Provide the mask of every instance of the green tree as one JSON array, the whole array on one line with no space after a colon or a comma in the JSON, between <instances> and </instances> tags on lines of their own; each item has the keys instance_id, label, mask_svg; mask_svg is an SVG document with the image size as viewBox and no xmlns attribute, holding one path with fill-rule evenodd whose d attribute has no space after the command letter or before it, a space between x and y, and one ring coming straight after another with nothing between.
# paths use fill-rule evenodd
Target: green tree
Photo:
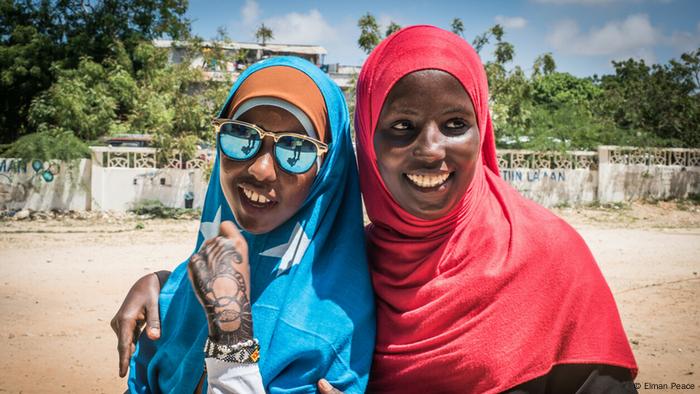
<instances>
[{"instance_id":1,"label":"green tree","mask_svg":"<svg viewBox=\"0 0 700 394\"><path fill-rule=\"evenodd\" d=\"M385 32L385 37L387 37L393 33L401 29L401 25L398 24L392 21L391 21Z\"/></svg>"},{"instance_id":2,"label":"green tree","mask_svg":"<svg viewBox=\"0 0 700 394\"><path fill-rule=\"evenodd\" d=\"M554 72L532 79L531 84L532 88L531 95L534 104L539 105L551 105L555 106L568 105L579 105L590 109L590 104L601 99L603 92L594 82L591 78L580 78L567 73Z\"/></svg>"},{"instance_id":3,"label":"green tree","mask_svg":"<svg viewBox=\"0 0 700 394\"><path fill-rule=\"evenodd\" d=\"M112 79L123 79L125 71L119 68L110 70L88 58L83 58L77 69L55 69L59 76L57 82L33 101L29 111L30 124L38 131L57 131L61 130L70 131L83 140L90 141L107 134L116 115L118 106L117 95L112 89Z\"/></svg>"},{"instance_id":4,"label":"green tree","mask_svg":"<svg viewBox=\"0 0 700 394\"><path fill-rule=\"evenodd\" d=\"M533 65L532 79L542 75L549 75L556 71L556 63L551 52L548 52L537 57Z\"/></svg>"},{"instance_id":5,"label":"green tree","mask_svg":"<svg viewBox=\"0 0 700 394\"><path fill-rule=\"evenodd\" d=\"M359 47L369 54L379 43L381 40L381 35L378 24L374 16L368 12L358 20L358 26L361 30L361 33L358 42Z\"/></svg>"},{"instance_id":6,"label":"green tree","mask_svg":"<svg viewBox=\"0 0 700 394\"><path fill-rule=\"evenodd\" d=\"M533 68L537 70L537 63L543 64L539 67L541 74L532 75L531 83L531 97L532 112L531 127L527 134L528 140L522 147L537 149L595 149L598 144L613 144L617 141L624 141L628 144L631 140L618 131L611 119L601 115L596 111L598 104L602 98L603 92L591 78L579 78L567 73L562 73L550 71L551 67L547 67L542 55L536 60Z\"/></svg>"},{"instance_id":7,"label":"green tree","mask_svg":"<svg viewBox=\"0 0 700 394\"><path fill-rule=\"evenodd\" d=\"M89 157L90 151L88 145L82 140L75 136L72 132L63 130L57 131L44 131L31 133L21 137L11 144L4 146L0 146L0 150L4 157L17 158L22 159L28 162L35 159L44 161L55 160L71 161L77 159Z\"/></svg>"},{"instance_id":8,"label":"green tree","mask_svg":"<svg viewBox=\"0 0 700 394\"><path fill-rule=\"evenodd\" d=\"M478 54L479 53L480 53L484 46L488 43L490 35L490 31L487 31L475 37L472 41L472 46Z\"/></svg>"},{"instance_id":9,"label":"green tree","mask_svg":"<svg viewBox=\"0 0 700 394\"><path fill-rule=\"evenodd\" d=\"M266 27L264 23L263 22L257 30L255 34L256 39L264 46L265 45L267 41L274 39L273 32L270 28Z\"/></svg>"},{"instance_id":10,"label":"green tree","mask_svg":"<svg viewBox=\"0 0 700 394\"><path fill-rule=\"evenodd\" d=\"M515 144L526 135L529 129L531 120L531 106L529 100L531 86L521 67L516 67L511 70L507 70L507 66L512 60L515 53L514 46L503 39L505 32L501 26L497 24L473 39L472 45L478 52L493 39L495 43L494 50L494 59L486 62L484 66L488 77L490 94L491 94L490 103L498 145Z\"/></svg>"},{"instance_id":11,"label":"green tree","mask_svg":"<svg viewBox=\"0 0 700 394\"><path fill-rule=\"evenodd\" d=\"M29 109L33 100L59 77L55 67L66 69L78 67L85 56L98 63L112 55L112 47L115 40L121 42L129 54L141 40L150 40L167 36L174 39L186 38L189 34L189 21L184 16L187 6L187 0L140 0L136 1L98 0L87 2L83 0L3 0L0 5L0 90L0 142L13 141L20 134L34 131L28 124Z\"/></svg>"},{"instance_id":12,"label":"green tree","mask_svg":"<svg viewBox=\"0 0 700 394\"><path fill-rule=\"evenodd\" d=\"M156 48L150 41L144 41L137 46L131 56L126 56L124 46L118 42L113 45L113 55L99 64L86 56L75 69L54 68L59 80L32 102L29 112L29 120L32 127L38 133L30 134L5 148L13 155L20 150L42 154L45 159L52 155L67 157L64 153L45 149L47 139L60 137L67 144L74 140L91 141L110 134L134 132L153 134L159 151L159 160L166 162L174 150L185 153L185 157L191 157L198 142L203 140L213 143L210 122L212 116L224 100L231 83L230 78L222 80L206 78L201 69L189 67L193 61L203 53L202 40L197 38L188 41L183 61L178 64L168 64L168 49ZM231 61L220 48L210 48L205 58L222 64ZM75 154L79 156L85 153L78 149Z\"/></svg>"},{"instance_id":13,"label":"green tree","mask_svg":"<svg viewBox=\"0 0 700 394\"><path fill-rule=\"evenodd\" d=\"M656 64L649 66L642 60L631 59L613 63L615 74L603 76L599 81L604 93L604 99L601 104L601 112L612 118L620 129L639 134L651 133L666 145L700 147L700 86L698 86L698 63L700 63L700 50L683 54L680 61L672 59L667 65Z\"/></svg>"},{"instance_id":14,"label":"green tree","mask_svg":"<svg viewBox=\"0 0 700 394\"><path fill-rule=\"evenodd\" d=\"M451 23L451 30L453 33L458 35L463 36L464 30L464 26L463 22L460 18L454 17Z\"/></svg>"},{"instance_id":15,"label":"green tree","mask_svg":"<svg viewBox=\"0 0 700 394\"><path fill-rule=\"evenodd\" d=\"M526 141L519 145L524 148L539 150L595 150L600 144L616 144L625 145L637 143L637 138L628 134L618 132L613 122L606 118L600 118L595 115L584 106L570 103L565 103L558 106L549 106L541 105L533 107L532 112L531 126L528 132Z\"/></svg>"}]
</instances>

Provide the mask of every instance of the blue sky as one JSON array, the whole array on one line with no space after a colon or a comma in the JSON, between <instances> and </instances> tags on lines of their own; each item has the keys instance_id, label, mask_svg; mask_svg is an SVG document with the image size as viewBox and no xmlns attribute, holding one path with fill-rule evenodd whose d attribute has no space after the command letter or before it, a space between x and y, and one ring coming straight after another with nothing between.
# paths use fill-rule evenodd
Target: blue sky
<instances>
[{"instance_id":1,"label":"blue sky","mask_svg":"<svg viewBox=\"0 0 700 394\"><path fill-rule=\"evenodd\" d=\"M473 1L353 0L346 1L216 0L191 0L187 16L192 20L192 31L206 39L214 37L219 26L225 27L233 40L240 41L255 41L254 32L261 22L271 27L275 37L271 42L323 45L328 51L326 62L361 66L366 56L357 46L358 31L357 20L368 11L378 19L383 31L391 20L403 26L415 24L431 24L448 29L453 18L458 17L463 20L465 28L464 36L469 41L498 22L505 27L505 39L514 45L516 52L514 63L530 71L534 60L541 53L552 52L557 63L558 70L581 76L612 73L611 61L633 57L656 63L663 63L683 53L700 47L700 0L559 0ZM486 47L482 52L482 58L490 59L492 48Z\"/></svg>"}]
</instances>

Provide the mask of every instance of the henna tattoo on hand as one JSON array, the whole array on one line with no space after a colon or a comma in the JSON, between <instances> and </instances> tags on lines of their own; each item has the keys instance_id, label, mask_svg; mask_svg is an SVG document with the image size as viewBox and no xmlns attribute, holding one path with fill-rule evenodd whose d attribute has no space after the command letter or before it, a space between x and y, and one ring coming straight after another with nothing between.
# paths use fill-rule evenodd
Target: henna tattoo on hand
<instances>
[{"instance_id":1,"label":"henna tattoo on hand","mask_svg":"<svg viewBox=\"0 0 700 394\"><path fill-rule=\"evenodd\" d=\"M230 239L222 237L217 237L206 245L201 251L192 256L190 266L194 283L195 290L204 307L209 324L211 339L220 344L233 344L252 339L253 335L251 308L247 293L247 278L237 269L243 262L243 258Z\"/></svg>"}]
</instances>

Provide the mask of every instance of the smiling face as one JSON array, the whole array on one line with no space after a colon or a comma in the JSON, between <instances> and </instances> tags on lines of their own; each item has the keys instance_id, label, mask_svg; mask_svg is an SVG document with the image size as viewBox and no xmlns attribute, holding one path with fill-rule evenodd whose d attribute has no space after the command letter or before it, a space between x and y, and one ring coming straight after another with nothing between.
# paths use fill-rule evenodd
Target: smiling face
<instances>
[{"instance_id":1,"label":"smiling face","mask_svg":"<svg viewBox=\"0 0 700 394\"><path fill-rule=\"evenodd\" d=\"M476 115L470 98L458 80L448 73L437 70L421 70L406 75L394 85L386 99L380 114L374 139L374 146L379 171L386 186L397 203L407 212L421 219L430 220L442 217L455 207L467 190L475 172L480 146Z\"/></svg>"},{"instance_id":2,"label":"smiling face","mask_svg":"<svg viewBox=\"0 0 700 394\"><path fill-rule=\"evenodd\" d=\"M234 161L221 154L221 170L220 181L225 196L239 225L248 232L255 234L267 233L290 219L299 209L308 195L317 172L317 163L306 173L296 175L285 172L280 169L274 158L273 138L265 138L259 153L248 161ZM254 124L267 131L275 132L290 131L306 134L298 119L286 110L273 106L257 106L242 114L238 120Z\"/></svg>"}]
</instances>

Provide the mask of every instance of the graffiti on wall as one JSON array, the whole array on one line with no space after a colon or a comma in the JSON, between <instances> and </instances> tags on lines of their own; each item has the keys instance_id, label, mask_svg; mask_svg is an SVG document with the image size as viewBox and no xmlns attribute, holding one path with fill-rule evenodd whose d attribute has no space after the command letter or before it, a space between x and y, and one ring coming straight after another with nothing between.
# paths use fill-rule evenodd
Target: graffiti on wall
<instances>
[{"instance_id":1,"label":"graffiti on wall","mask_svg":"<svg viewBox=\"0 0 700 394\"><path fill-rule=\"evenodd\" d=\"M44 162L40 160L32 160L31 162L19 159L0 159L0 208L5 208L11 203L22 203L27 199L31 191L42 183L52 183L61 170L59 162Z\"/></svg>"},{"instance_id":2,"label":"graffiti on wall","mask_svg":"<svg viewBox=\"0 0 700 394\"><path fill-rule=\"evenodd\" d=\"M502 178L508 182L536 182L547 181L564 182L566 178L564 170L531 170L509 169L502 169Z\"/></svg>"},{"instance_id":3,"label":"graffiti on wall","mask_svg":"<svg viewBox=\"0 0 700 394\"><path fill-rule=\"evenodd\" d=\"M31 181L36 177L46 182L52 182L60 171L60 164L54 161L44 162L40 160L31 160L31 168L34 172L28 171L30 163L24 160L18 159L0 159L0 173L8 177L10 176L7 174L24 174L31 173Z\"/></svg>"}]
</instances>

